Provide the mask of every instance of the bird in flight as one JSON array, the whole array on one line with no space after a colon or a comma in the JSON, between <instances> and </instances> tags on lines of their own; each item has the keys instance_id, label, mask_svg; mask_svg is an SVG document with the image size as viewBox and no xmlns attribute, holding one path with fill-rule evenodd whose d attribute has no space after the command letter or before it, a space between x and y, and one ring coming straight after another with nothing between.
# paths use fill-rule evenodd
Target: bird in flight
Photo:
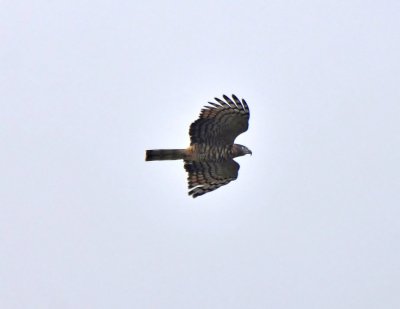
<instances>
[{"instance_id":1,"label":"bird in flight","mask_svg":"<svg viewBox=\"0 0 400 309\"><path fill-rule=\"evenodd\" d=\"M250 114L248 105L244 99L240 100L233 94L232 99L223 94L223 100L215 98L217 103L209 102L210 105L204 107L201 111L198 119L191 124L189 131L191 142L189 147L185 149L167 149L147 150L145 159L146 161L169 160L184 160L184 167L188 174L188 182L189 194L194 198L215 190L224 185L238 178L239 164L233 158L253 153L248 148L242 145L233 143L236 137L247 130Z\"/></svg>"}]
</instances>

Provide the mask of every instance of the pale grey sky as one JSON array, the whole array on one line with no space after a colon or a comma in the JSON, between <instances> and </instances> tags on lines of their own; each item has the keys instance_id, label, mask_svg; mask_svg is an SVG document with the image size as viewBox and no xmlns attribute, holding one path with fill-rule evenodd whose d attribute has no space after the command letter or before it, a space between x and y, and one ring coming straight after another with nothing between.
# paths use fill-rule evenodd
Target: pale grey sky
<instances>
[{"instance_id":1,"label":"pale grey sky","mask_svg":"<svg viewBox=\"0 0 400 309\"><path fill-rule=\"evenodd\" d=\"M400 3L396 1L60 1L0 1L1 62L0 67L0 172L0 308L272 308L276 309L345 308L400 308L400 58ZM189 144L188 128L206 102L225 93L245 98L251 109L250 129L236 140L252 149L254 155L237 159L241 166L239 180L195 200L187 196L186 177L182 162L144 162L145 148L183 148Z\"/></svg>"}]
</instances>

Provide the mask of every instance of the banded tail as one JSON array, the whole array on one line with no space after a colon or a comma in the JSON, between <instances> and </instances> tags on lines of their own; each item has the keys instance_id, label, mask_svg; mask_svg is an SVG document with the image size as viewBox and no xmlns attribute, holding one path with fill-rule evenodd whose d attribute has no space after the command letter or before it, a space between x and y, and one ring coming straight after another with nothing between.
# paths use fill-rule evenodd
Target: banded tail
<instances>
[{"instance_id":1,"label":"banded tail","mask_svg":"<svg viewBox=\"0 0 400 309\"><path fill-rule=\"evenodd\" d=\"M160 149L156 150L146 150L146 155L145 160L147 161L168 160L175 160L184 159L186 156L186 149Z\"/></svg>"}]
</instances>

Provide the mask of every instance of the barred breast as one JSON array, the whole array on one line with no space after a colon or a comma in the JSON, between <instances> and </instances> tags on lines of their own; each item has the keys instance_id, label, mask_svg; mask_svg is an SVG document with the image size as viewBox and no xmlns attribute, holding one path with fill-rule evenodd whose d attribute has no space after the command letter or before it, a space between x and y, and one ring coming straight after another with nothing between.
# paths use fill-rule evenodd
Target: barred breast
<instances>
[{"instance_id":1,"label":"barred breast","mask_svg":"<svg viewBox=\"0 0 400 309\"><path fill-rule=\"evenodd\" d=\"M192 159L195 160L199 161L210 160L216 161L221 160L225 160L231 158L232 158L231 150L231 146L228 145L224 146L217 146L219 147L208 145L210 144L195 144L191 146Z\"/></svg>"}]
</instances>

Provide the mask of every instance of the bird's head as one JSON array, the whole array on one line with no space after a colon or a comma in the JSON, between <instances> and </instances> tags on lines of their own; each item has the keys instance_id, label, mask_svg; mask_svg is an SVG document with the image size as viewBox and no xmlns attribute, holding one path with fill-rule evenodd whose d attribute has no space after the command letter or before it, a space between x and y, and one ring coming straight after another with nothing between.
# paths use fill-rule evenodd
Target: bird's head
<instances>
[{"instance_id":1,"label":"bird's head","mask_svg":"<svg viewBox=\"0 0 400 309\"><path fill-rule=\"evenodd\" d=\"M232 147L232 153L233 157L243 156L247 154L248 154L252 155L252 151L245 146L238 144L233 144Z\"/></svg>"}]
</instances>

